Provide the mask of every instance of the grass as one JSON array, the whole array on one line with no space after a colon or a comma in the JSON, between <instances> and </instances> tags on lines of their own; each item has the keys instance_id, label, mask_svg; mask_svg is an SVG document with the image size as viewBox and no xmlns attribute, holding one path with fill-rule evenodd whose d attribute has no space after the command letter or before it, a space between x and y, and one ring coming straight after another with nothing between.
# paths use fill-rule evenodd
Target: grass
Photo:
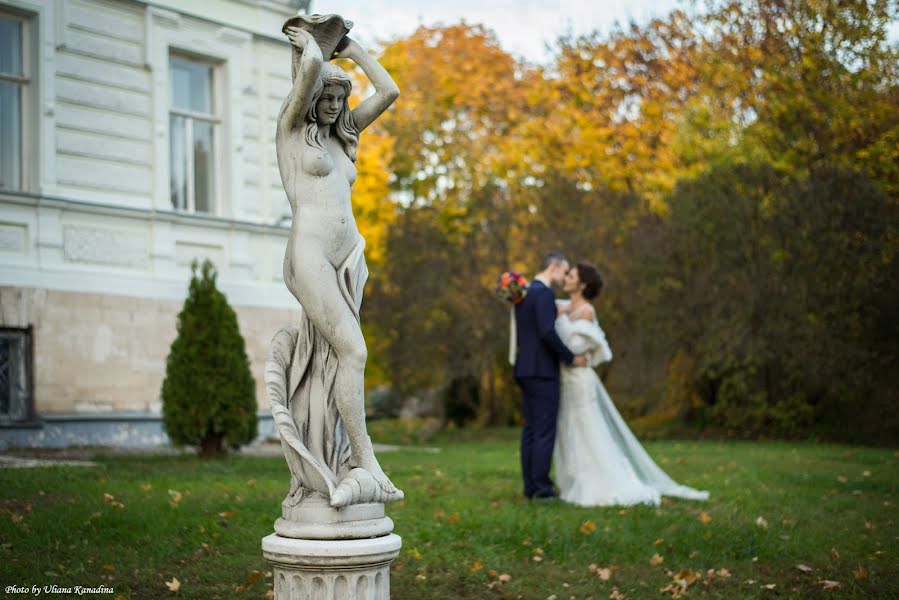
<instances>
[{"instance_id":1,"label":"grass","mask_svg":"<svg viewBox=\"0 0 899 600\"><path fill-rule=\"evenodd\" d=\"M510 430L439 432L418 445L380 454L381 463L406 494L405 502L387 507L404 545L391 573L393 599L590 597L663 598L660 590L687 569L700 577L682 597L721 598L899 598L899 544L895 527L899 451L794 442L650 442L646 447L674 479L712 492L706 504L671 499L660 507L598 508L532 504L520 497L516 430ZM122 598L262 598L272 584L261 555L260 539L270 533L288 483L288 470L282 459L238 456L207 462L193 456L116 457L99 455L99 468L60 467L0 471L0 585L111 586ZM371 424L375 441L401 442L404 431L389 423ZM182 583L177 595L165 586L174 576ZM840 587L826 592L824 580L839 582Z\"/></svg>"}]
</instances>

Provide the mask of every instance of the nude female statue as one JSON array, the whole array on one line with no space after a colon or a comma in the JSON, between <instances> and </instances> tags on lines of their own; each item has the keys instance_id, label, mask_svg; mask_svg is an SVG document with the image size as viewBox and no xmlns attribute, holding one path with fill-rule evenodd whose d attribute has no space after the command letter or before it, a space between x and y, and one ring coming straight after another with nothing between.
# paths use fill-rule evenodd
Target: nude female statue
<instances>
[{"instance_id":1,"label":"nude female statue","mask_svg":"<svg viewBox=\"0 0 899 600\"><path fill-rule=\"evenodd\" d=\"M367 356L366 345L358 319L358 304L364 276L353 275L354 264L357 271L365 269L361 253L364 243L355 223L351 203L351 188L356 178L355 160L359 132L365 129L396 100L400 91L385 69L356 42L347 37L336 56L352 60L361 67L374 86L375 93L350 112L347 100L351 87L351 80L342 70L329 62L311 34L304 29L288 26L284 31L296 49L293 67L293 86L280 111L276 136L277 155L281 176L293 213L293 222L284 262L284 280L317 332L329 344L338 363L331 390L348 439L352 455L351 466L367 470L381 489L382 497L399 500L403 496L384 473L376 458L366 429L364 405L364 372ZM331 497L332 507L348 502Z\"/></svg>"}]
</instances>

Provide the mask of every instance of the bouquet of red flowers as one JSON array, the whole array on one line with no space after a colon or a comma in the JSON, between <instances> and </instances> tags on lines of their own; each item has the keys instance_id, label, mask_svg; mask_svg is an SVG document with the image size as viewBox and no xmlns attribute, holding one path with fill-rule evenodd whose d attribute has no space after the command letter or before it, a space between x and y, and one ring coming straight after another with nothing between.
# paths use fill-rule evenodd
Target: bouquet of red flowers
<instances>
[{"instance_id":1,"label":"bouquet of red flowers","mask_svg":"<svg viewBox=\"0 0 899 600\"><path fill-rule=\"evenodd\" d=\"M523 275L510 271L501 274L498 280L496 290L497 297L505 301L513 304L517 304L523 301L527 294L528 281Z\"/></svg>"}]
</instances>

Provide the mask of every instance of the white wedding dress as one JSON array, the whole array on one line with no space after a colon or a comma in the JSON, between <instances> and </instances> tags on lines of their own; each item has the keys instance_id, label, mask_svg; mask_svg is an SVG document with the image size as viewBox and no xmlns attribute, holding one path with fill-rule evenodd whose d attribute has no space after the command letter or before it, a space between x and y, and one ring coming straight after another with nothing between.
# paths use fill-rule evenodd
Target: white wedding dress
<instances>
[{"instance_id":1,"label":"white wedding dress","mask_svg":"<svg viewBox=\"0 0 899 600\"><path fill-rule=\"evenodd\" d=\"M561 367L561 395L553 460L556 482L563 500L582 506L650 504L659 506L662 495L705 501L710 494L676 483L654 462L635 437L616 409L593 367L611 360L612 355L604 333L597 322L580 319L571 320L567 314L560 314L556 322L556 329L561 339L574 354L585 354L591 367Z\"/></svg>"}]
</instances>

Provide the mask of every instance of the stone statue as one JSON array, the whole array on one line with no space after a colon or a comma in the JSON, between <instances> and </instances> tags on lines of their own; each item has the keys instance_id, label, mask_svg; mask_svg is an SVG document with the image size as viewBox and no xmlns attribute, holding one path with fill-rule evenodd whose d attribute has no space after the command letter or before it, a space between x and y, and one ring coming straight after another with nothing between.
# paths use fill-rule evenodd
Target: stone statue
<instances>
[{"instance_id":1,"label":"stone statue","mask_svg":"<svg viewBox=\"0 0 899 600\"><path fill-rule=\"evenodd\" d=\"M383 503L403 499L403 492L397 489L381 469L366 429L364 405L364 374L367 352L359 320L362 292L368 273L363 253L365 243L356 226L351 205L351 188L356 177L355 160L359 134L389 107L399 95L398 88L384 68L355 41L346 36L353 24L336 15L302 15L289 19L282 28L291 43L293 86L278 116L276 143L280 173L294 216L284 261L284 282L303 308L299 327L283 329L274 337L266 366L265 379L272 410L291 473L291 490L282 504L282 518L276 522L276 532L286 537L363 537L385 534ZM375 93L350 111L348 101L352 82L344 71L328 61L337 57L353 60L372 82ZM311 531L309 523L341 522L379 519L383 523L366 532ZM334 511L341 506L354 511Z\"/></svg>"}]
</instances>

